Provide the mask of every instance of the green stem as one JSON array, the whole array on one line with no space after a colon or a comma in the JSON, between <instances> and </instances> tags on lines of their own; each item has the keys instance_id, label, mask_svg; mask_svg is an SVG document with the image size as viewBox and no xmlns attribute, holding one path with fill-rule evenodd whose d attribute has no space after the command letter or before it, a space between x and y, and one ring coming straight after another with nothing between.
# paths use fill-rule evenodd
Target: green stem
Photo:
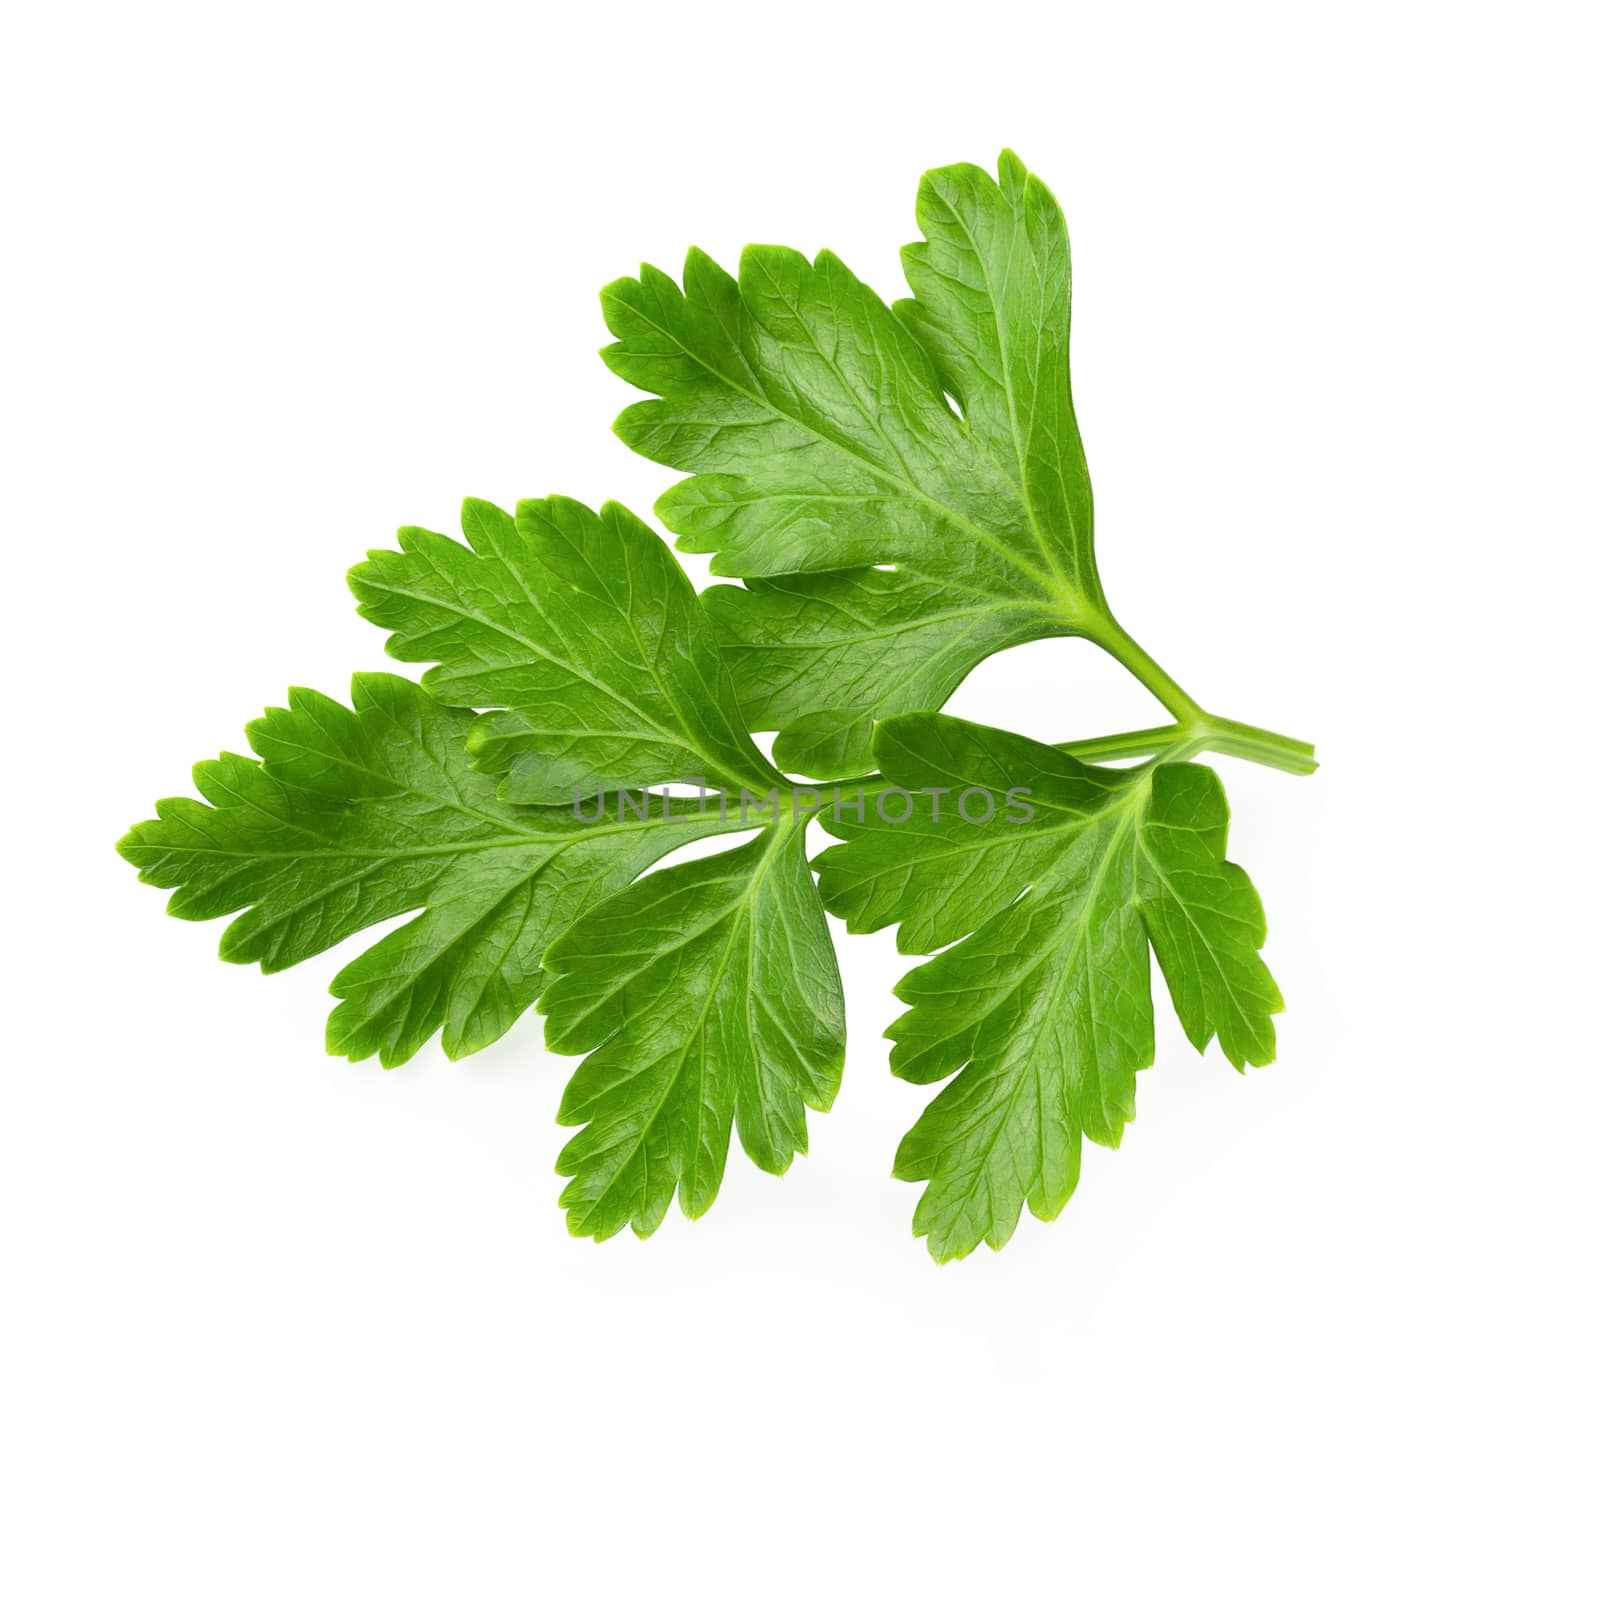
<instances>
[{"instance_id":1,"label":"green stem","mask_svg":"<svg viewBox=\"0 0 1600 1600\"><path fill-rule=\"evenodd\" d=\"M1194 724L1207 717L1199 704L1108 614L1103 623L1088 635L1139 680L1182 725Z\"/></svg>"},{"instance_id":2,"label":"green stem","mask_svg":"<svg viewBox=\"0 0 1600 1600\"><path fill-rule=\"evenodd\" d=\"M1317 770L1313 744L1228 718L1210 717L1196 731L1203 741L1203 748L1221 754L1234 756L1296 775L1306 775Z\"/></svg>"},{"instance_id":3,"label":"green stem","mask_svg":"<svg viewBox=\"0 0 1600 1600\"><path fill-rule=\"evenodd\" d=\"M1186 745L1185 754L1209 750L1303 776L1317 769L1312 744L1248 724L1209 714L1108 614L1088 635L1139 680L1177 720L1166 730L1145 730L1087 742L1081 748L1095 753L1085 755L1077 744L1062 747L1085 759L1105 759L1110 755L1159 755L1176 743ZM1112 751L1106 747L1125 745Z\"/></svg>"},{"instance_id":4,"label":"green stem","mask_svg":"<svg viewBox=\"0 0 1600 1600\"><path fill-rule=\"evenodd\" d=\"M1189 737L1185 727L1175 724L1156 728L1138 730L1058 744L1054 747L1087 763L1126 758L1141 758L1162 754Z\"/></svg>"}]
</instances>

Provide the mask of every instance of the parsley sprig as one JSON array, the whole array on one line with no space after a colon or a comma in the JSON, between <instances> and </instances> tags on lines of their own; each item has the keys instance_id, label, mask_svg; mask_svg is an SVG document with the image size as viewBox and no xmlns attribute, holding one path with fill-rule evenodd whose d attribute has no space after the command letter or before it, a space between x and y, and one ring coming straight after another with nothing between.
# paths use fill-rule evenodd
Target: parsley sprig
<instances>
[{"instance_id":1,"label":"parsley sprig","mask_svg":"<svg viewBox=\"0 0 1600 1600\"><path fill-rule=\"evenodd\" d=\"M1204 710L1115 620L1095 568L1092 496L1069 385L1070 253L1060 207L1009 151L995 176L969 165L930 171L917 195L922 238L902 252L912 298L886 305L835 256L752 245L734 277L692 250L680 283L652 267L603 291L610 367L653 397L623 411L616 430L634 450L688 474L656 503L661 522L730 582L697 594L664 543L627 509L552 497L505 510L468 500L460 540L412 528L349 575L363 615L388 632L391 656L428 665L420 684L389 674L358 674L347 705L303 688L246 729L252 756L225 754L194 769L200 797L165 800L118 847L183 918L229 917L222 956L280 971L385 920L412 913L335 977L329 1051L398 1066L438 1033L452 1058L487 1046L536 1005L550 1049L582 1056L558 1112L576 1130L558 1162L570 1230L597 1238L655 1230L673 1199L695 1217L715 1200L733 1134L753 1163L779 1174L808 1146L807 1112L830 1108L844 1067L844 1001L825 909L856 932L896 925L901 949L932 957L901 982L891 1070L912 1083L946 1082L900 1145L895 1173L924 1187L914 1226L940 1261L1008 1240L1024 1208L1053 1218L1076 1187L1084 1138L1115 1146L1133 1115L1135 1075L1153 1061L1152 949L1188 1038L1242 1068L1271 1061L1280 995L1260 956L1265 920L1250 880L1226 855L1229 812L1208 751L1308 774L1309 744ZM1060 634L1093 639L1154 693L1173 721L1055 748L939 714L962 677L996 650ZM727 833L749 836L719 853L662 865L682 845ZM807 863L807 824L816 816L839 841ZM777 733L769 761L750 730ZM1018 797L996 826L993 796ZM964 801L990 798L977 823Z\"/></svg>"}]
</instances>

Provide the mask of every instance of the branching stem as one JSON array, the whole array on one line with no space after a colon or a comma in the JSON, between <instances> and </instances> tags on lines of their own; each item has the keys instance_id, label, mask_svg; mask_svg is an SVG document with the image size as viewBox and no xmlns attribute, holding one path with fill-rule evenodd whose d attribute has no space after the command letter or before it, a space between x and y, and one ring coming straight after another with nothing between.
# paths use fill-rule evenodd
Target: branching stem
<instances>
[{"instance_id":1,"label":"branching stem","mask_svg":"<svg viewBox=\"0 0 1600 1600\"><path fill-rule=\"evenodd\" d=\"M1170 727L1137 731L1069 744L1061 747L1084 760L1099 760L1168 754L1174 746L1182 746L1184 756L1207 751L1233 756L1297 775L1309 774L1317 768L1312 744L1249 724L1208 713L1109 615L1086 634L1132 673L1177 720Z\"/></svg>"}]
</instances>

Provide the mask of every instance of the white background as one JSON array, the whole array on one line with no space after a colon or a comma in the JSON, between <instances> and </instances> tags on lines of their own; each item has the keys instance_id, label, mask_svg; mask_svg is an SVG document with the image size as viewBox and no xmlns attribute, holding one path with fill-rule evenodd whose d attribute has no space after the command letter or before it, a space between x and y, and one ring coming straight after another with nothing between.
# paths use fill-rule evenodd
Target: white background
<instances>
[{"instance_id":1,"label":"white background","mask_svg":"<svg viewBox=\"0 0 1600 1600\"><path fill-rule=\"evenodd\" d=\"M1595 221L1592 18L1578 5L777 7L19 7L3 38L8 1014L1 1141L0 1586L13 1596L1008 1595L1593 1595L1596 1591L1594 866ZM608 432L629 392L600 365L599 286L647 258L673 270L691 241L729 262L747 239L833 248L890 294L920 171L1011 143L1055 188L1075 238L1075 389L1095 482L1103 578L1121 619L1208 707L1317 741L1324 769L1303 780L1226 762L1235 842L1270 911L1269 958L1289 999L1277 1065L1245 1077L1188 1050L1168 1012L1123 1150L1087 1149L1078 1197L1052 1227L1025 1218L1009 1248L939 1270L909 1235L915 1191L888 1176L894 1145L929 1094L888 1077L892 936L840 940L852 1029L844 1092L788 1178L760 1176L736 1153L711 1214L597 1248L563 1233L553 1116L568 1062L543 1054L536 1018L486 1054L452 1065L433 1047L395 1073L322 1055L325 987L350 947L271 980L213 957L221 926L173 921L110 847L292 681L342 693L351 670L382 667L381 636L354 615L342 572L407 521L449 529L461 495L617 497L644 513L670 480ZM1054 740L1153 721L1144 693L1089 647L1062 641L988 662L951 708Z\"/></svg>"}]
</instances>

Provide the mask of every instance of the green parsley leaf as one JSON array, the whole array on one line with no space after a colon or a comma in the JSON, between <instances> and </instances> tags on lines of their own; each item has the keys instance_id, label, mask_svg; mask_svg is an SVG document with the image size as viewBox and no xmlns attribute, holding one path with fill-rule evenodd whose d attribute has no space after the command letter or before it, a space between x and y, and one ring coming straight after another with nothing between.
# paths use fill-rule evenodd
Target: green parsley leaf
<instances>
[{"instance_id":1,"label":"green parsley leaf","mask_svg":"<svg viewBox=\"0 0 1600 1600\"><path fill-rule=\"evenodd\" d=\"M573 1053L593 1050L569 1082L558 1120L587 1126L563 1149L557 1171L572 1177L562 1196L571 1231L604 1239L629 1224L643 1237L658 1225L676 1187L684 1214L697 1217L709 1206L720 1184L733 1122L748 1156L765 1171L781 1174L807 1146L804 1107L828 1111L840 1082L845 1041L842 997L833 948L804 851L803 828L779 824L732 852L659 871L606 903L550 946L545 963L556 978L541 1000L550 1048Z\"/></svg>"},{"instance_id":2,"label":"green parsley leaf","mask_svg":"<svg viewBox=\"0 0 1600 1600\"><path fill-rule=\"evenodd\" d=\"M607 504L599 515L574 500L554 497L520 502L515 518L484 501L467 500L461 517L468 545L417 527L400 530L401 552L375 551L349 575L362 615L394 633L387 650L400 660L439 662L423 678L424 687L444 705L507 709L478 721L468 740L475 767L504 776L501 798L528 804L569 804L573 796L677 780L764 792L782 779L750 742L714 635L691 584L663 542L619 504Z\"/></svg>"},{"instance_id":3,"label":"green parsley leaf","mask_svg":"<svg viewBox=\"0 0 1600 1600\"><path fill-rule=\"evenodd\" d=\"M1024 1204L1042 1220L1057 1216L1076 1186L1083 1136L1114 1148L1134 1113L1134 1075L1154 1060L1148 949L1153 944L1182 1026L1199 1050L1215 1036L1235 1067L1270 1062L1280 995L1258 953L1266 932L1259 900L1243 870L1225 859L1228 813L1220 783L1210 769L1172 760L1125 770L1094 768L1057 749L951 718L921 712L883 723L874 743L885 781L910 793L858 820L838 816L826 826L845 841L817 858L825 904L855 932L899 922L899 947L919 954L951 945L896 987L911 1008L890 1027L892 1071L911 1082L932 1083L956 1074L901 1143L895 1175L926 1184L914 1224L939 1261L966 1255L982 1241L997 1249L1011 1236Z\"/></svg>"},{"instance_id":4,"label":"green parsley leaf","mask_svg":"<svg viewBox=\"0 0 1600 1600\"><path fill-rule=\"evenodd\" d=\"M1105 610L1093 556L1091 494L1067 378L1070 266L1065 224L1051 193L1008 152L996 180L972 165L940 169L923 177L917 213L927 239L903 253L916 299L890 309L830 251L811 262L781 246L748 247L736 282L699 251L689 253L682 290L651 267L603 291L605 318L618 341L603 353L616 373L662 398L629 407L616 423L622 439L650 458L697 474L664 494L656 509L685 549L714 552L713 572L776 582L712 590L709 602L739 665L740 693L752 727L781 729L778 760L821 777L866 771L873 718L941 703L977 661L1011 643L1079 629Z\"/></svg>"},{"instance_id":5,"label":"green parsley leaf","mask_svg":"<svg viewBox=\"0 0 1600 1600\"><path fill-rule=\"evenodd\" d=\"M650 266L602 291L603 312L616 341L601 353L616 374L658 397L625 409L615 431L641 455L692 474L662 495L655 509L685 550L713 553L712 572L747 580L707 592L751 728L778 730L774 757L785 769L830 779L868 771L874 720L942 705L969 671L990 654L1031 639L1074 634L1090 637L1133 671L1179 721L1181 736L1300 772L1313 768L1309 745L1208 715L1113 619L1095 567L1091 489L1072 401L1068 360L1071 272L1066 224L1051 192L1008 150L995 177L969 164L926 173L916 207L924 238L902 252L914 298L889 307L828 250L811 261L783 246L748 246L736 281L699 250L688 252L682 286Z\"/></svg>"},{"instance_id":6,"label":"green parsley leaf","mask_svg":"<svg viewBox=\"0 0 1600 1600\"><path fill-rule=\"evenodd\" d=\"M497 1040L538 997L547 979L540 962L548 941L671 849L725 828L716 811L703 816L695 803L637 796L625 815L601 825L583 823L569 808L525 809L498 800L493 779L470 769L465 751L471 715L443 707L410 681L382 673L354 678L351 709L309 689L290 690L288 708L273 709L246 730L257 759L226 753L193 769L202 800L179 797L158 802L156 819L136 825L117 847L146 883L173 890L168 911L190 921L239 914L222 936L222 958L276 973L380 922L418 909L423 913L383 937L337 975L327 1037L330 1053L399 1065L442 1028L445 1053L460 1057Z\"/></svg>"},{"instance_id":7,"label":"green parsley leaf","mask_svg":"<svg viewBox=\"0 0 1600 1600\"><path fill-rule=\"evenodd\" d=\"M845 1049L842 993L831 941L804 849L804 807L748 738L708 617L667 547L622 507L525 500L514 518L482 501L467 501L462 518L470 546L417 528L402 531L402 553L376 551L350 577L364 616L393 629L392 654L436 663L420 686L385 675L357 677L353 711L304 690L248 730L258 761L231 755L195 769L205 801L167 800L120 845L146 881L177 889L169 909L196 918L248 909L224 935L223 955L277 971L397 912L426 908L336 978L329 1049L396 1064L442 1027L452 1055L491 1043L544 991L551 1048L584 1055L562 1105L563 1122L586 1125L561 1155L570 1230L604 1239L630 1224L641 1236L655 1230L675 1190L687 1215L703 1214L720 1185L732 1128L759 1167L781 1173L806 1146L805 1107L826 1111L837 1090ZM725 854L636 877L681 843L756 826L757 838ZM672 801L620 786L692 778L719 791ZM445 701L505 708L480 717Z\"/></svg>"}]
</instances>

